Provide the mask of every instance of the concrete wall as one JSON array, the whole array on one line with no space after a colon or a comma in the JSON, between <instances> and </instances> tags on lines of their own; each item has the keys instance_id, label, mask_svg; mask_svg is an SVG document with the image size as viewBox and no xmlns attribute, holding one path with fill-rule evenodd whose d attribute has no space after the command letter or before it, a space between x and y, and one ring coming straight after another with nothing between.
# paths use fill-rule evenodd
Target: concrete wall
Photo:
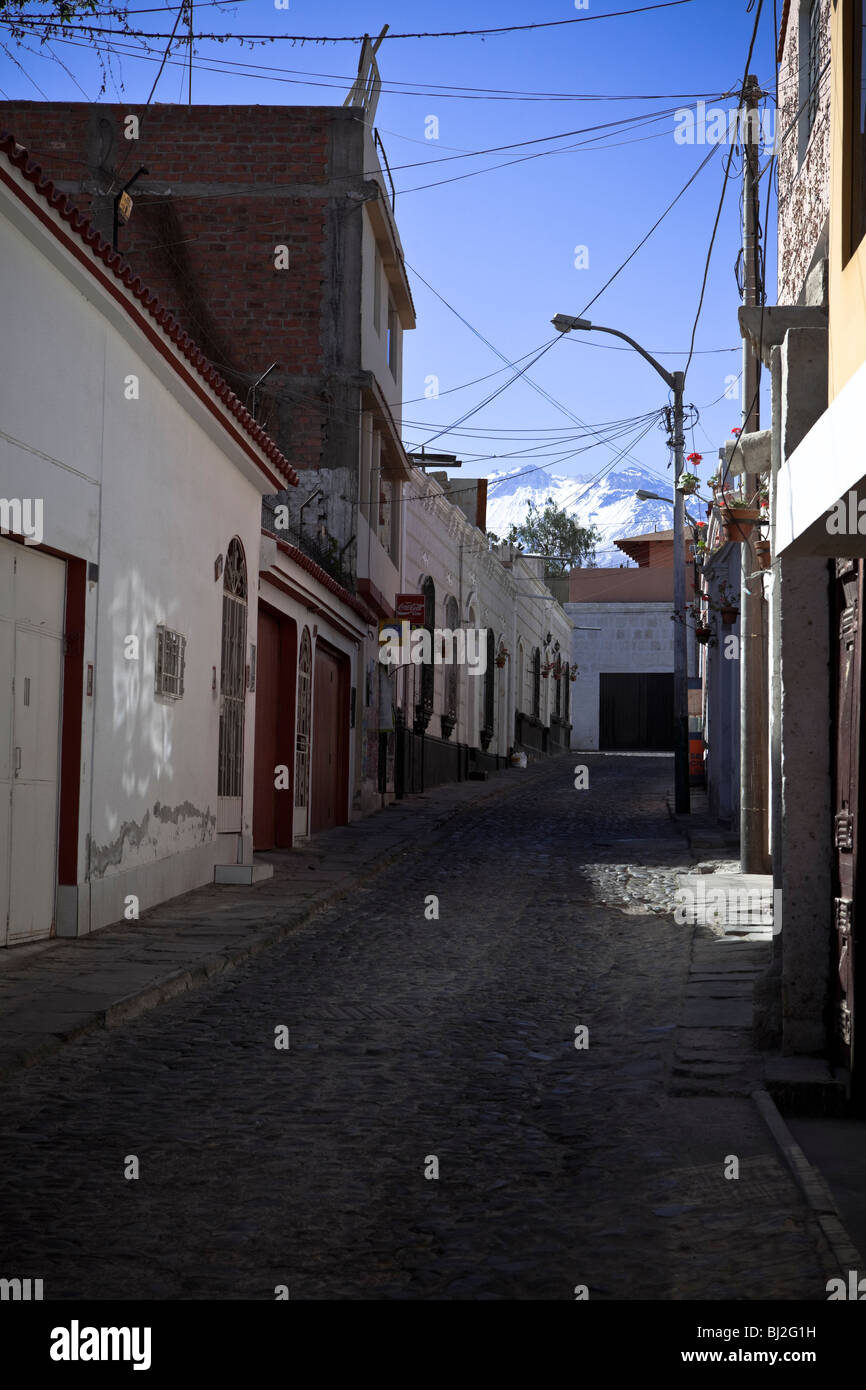
<instances>
[{"instance_id":1,"label":"concrete wall","mask_svg":"<svg viewBox=\"0 0 866 1390\"><path fill-rule=\"evenodd\" d=\"M812 259L830 210L830 134L831 74L826 71L819 85L817 113L810 133L808 129L808 109L800 109L807 100L808 77L806 31L809 4L803 0L791 0L778 74L779 103L776 115L779 198L778 223L778 304L795 304L800 300ZM821 0L819 68L829 59L831 0Z\"/></svg>"},{"instance_id":2,"label":"concrete wall","mask_svg":"<svg viewBox=\"0 0 866 1390\"><path fill-rule=\"evenodd\" d=\"M565 604L565 610L575 626L571 641L572 662L578 669L578 676L572 688L571 709L572 730L571 747L590 751L599 747L599 698L601 673L650 672L672 672L674 663L673 603L584 603Z\"/></svg>"},{"instance_id":3,"label":"concrete wall","mask_svg":"<svg viewBox=\"0 0 866 1390\"><path fill-rule=\"evenodd\" d=\"M569 577L569 603L673 602L673 568L670 564L666 567L614 568L584 568L572 570Z\"/></svg>"}]
</instances>

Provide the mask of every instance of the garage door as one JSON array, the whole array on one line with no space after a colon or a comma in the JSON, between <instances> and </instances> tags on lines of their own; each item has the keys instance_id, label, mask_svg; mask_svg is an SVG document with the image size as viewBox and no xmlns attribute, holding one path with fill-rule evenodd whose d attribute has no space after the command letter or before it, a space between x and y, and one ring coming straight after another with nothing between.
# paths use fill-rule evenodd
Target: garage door
<instances>
[{"instance_id":1,"label":"garage door","mask_svg":"<svg viewBox=\"0 0 866 1390\"><path fill-rule=\"evenodd\" d=\"M54 916L56 874L59 750L65 586L65 563L9 541L0 541L0 945L49 936Z\"/></svg>"},{"instance_id":2,"label":"garage door","mask_svg":"<svg viewBox=\"0 0 866 1390\"><path fill-rule=\"evenodd\" d=\"M673 751L674 745L673 673L602 673L600 677L599 746L601 750L660 751Z\"/></svg>"}]
</instances>

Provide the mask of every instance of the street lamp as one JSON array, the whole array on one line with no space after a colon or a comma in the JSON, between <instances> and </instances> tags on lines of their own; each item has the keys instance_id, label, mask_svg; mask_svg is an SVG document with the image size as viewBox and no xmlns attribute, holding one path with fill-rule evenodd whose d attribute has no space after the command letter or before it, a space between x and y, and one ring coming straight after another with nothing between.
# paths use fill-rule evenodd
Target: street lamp
<instances>
[{"instance_id":1,"label":"street lamp","mask_svg":"<svg viewBox=\"0 0 866 1390\"><path fill-rule=\"evenodd\" d=\"M671 498L645 490L641 489L635 491L634 496L640 501L655 500L661 501L673 506L675 505L675 500ZM689 521L693 528L701 524L689 514L685 512L685 519Z\"/></svg>"},{"instance_id":2,"label":"street lamp","mask_svg":"<svg viewBox=\"0 0 866 1390\"><path fill-rule=\"evenodd\" d=\"M673 442L675 463L674 482L674 603L677 614L685 610L684 497L677 485L683 469L684 441L684 396L685 372L670 372L630 336L616 329L594 325L590 320L558 313L551 321L555 329L562 334L572 331L598 331L623 339L656 370L673 394L674 404ZM690 813L688 709L687 690L687 656L685 624L676 623L674 637L675 791L675 811L679 814Z\"/></svg>"}]
</instances>

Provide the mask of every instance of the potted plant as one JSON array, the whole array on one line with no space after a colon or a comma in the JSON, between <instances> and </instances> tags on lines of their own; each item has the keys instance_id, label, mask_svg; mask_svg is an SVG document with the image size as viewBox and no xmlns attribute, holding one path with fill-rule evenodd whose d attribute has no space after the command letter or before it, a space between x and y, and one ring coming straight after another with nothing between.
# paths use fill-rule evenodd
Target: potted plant
<instances>
[{"instance_id":1,"label":"potted plant","mask_svg":"<svg viewBox=\"0 0 866 1390\"><path fill-rule=\"evenodd\" d=\"M719 587L719 593L717 607L723 626L730 627L735 623L739 613L739 606L735 594L730 591L726 583L722 581Z\"/></svg>"},{"instance_id":2,"label":"potted plant","mask_svg":"<svg viewBox=\"0 0 866 1390\"><path fill-rule=\"evenodd\" d=\"M678 490L685 495L693 495L697 493L700 483L700 479L696 474L689 472L683 472L680 476L676 485Z\"/></svg>"},{"instance_id":3,"label":"potted plant","mask_svg":"<svg viewBox=\"0 0 866 1390\"><path fill-rule=\"evenodd\" d=\"M705 645L709 642L711 635L711 628L702 621L695 629L696 640L701 644Z\"/></svg>"},{"instance_id":4,"label":"potted plant","mask_svg":"<svg viewBox=\"0 0 866 1390\"><path fill-rule=\"evenodd\" d=\"M441 735L444 741L449 739L456 725L457 721L456 714L452 713L443 713L440 717Z\"/></svg>"},{"instance_id":5,"label":"potted plant","mask_svg":"<svg viewBox=\"0 0 866 1390\"><path fill-rule=\"evenodd\" d=\"M540 671L540 674L543 679L548 679L553 669L553 663L549 661L543 664Z\"/></svg>"},{"instance_id":6,"label":"potted plant","mask_svg":"<svg viewBox=\"0 0 866 1390\"><path fill-rule=\"evenodd\" d=\"M761 519L760 508L751 506L746 499L727 495L719 502L720 520L725 541L736 543L748 542L756 525Z\"/></svg>"},{"instance_id":7,"label":"potted plant","mask_svg":"<svg viewBox=\"0 0 866 1390\"><path fill-rule=\"evenodd\" d=\"M572 667L569 677L570 682L575 682L577 678L578 672L578 667Z\"/></svg>"},{"instance_id":8,"label":"potted plant","mask_svg":"<svg viewBox=\"0 0 866 1390\"><path fill-rule=\"evenodd\" d=\"M771 564L771 549L769 539L761 537L754 540L754 548L759 570L764 570L769 569Z\"/></svg>"}]
</instances>

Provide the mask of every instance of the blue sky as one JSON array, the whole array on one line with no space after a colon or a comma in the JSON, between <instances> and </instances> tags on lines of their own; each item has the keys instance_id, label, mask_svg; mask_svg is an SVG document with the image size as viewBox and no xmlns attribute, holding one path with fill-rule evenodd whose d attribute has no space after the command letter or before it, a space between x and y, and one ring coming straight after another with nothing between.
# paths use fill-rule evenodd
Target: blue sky
<instances>
[{"instance_id":1,"label":"blue sky","mask_svg":"<svg viewBox=\"0 0 866 1390\"><path fill-rule=\"evenodd\" d=\"M737 104L722 94L739 89L755 19L745 0L696 0L648 13L599 18L647 0L593 0L579 11L572 0L400 3L291 0L286 10L264 0L195 8L195 31L228 34L358 35L390 24L393 34L473 29L577 19L589 21L490 36L385 40L377 55L384 85L375 119L397 186L396 213L418 313L418 327L405 340L405 442L462 456L465 474L485 474L523 464L583 476L608 466L641 426L638 418L666 403L666 386L645 362L604 335L570 335L551 347L527 373L546 396L520 378L479 411L480 403L515 374L433 293L433 289L509 360L524 363L555 336L549 321L557 311L579 315L708 155L711 145L677 143L675 111L704 98L710 108ZM587 313L594 321L629 332L671 370L684 368L729 148L724 143L643 248ZM341 104L356 73L359 44L274 43L261 47L201 40L192 66L194 102ZM741 158L735 152L685 393L702 415L686 446L703 454L702 476L714 471L717 449L740 418L741 400L724 395L741 366L734 267L740 243ZM9 98L96 99L102 78L93 48L82 41L16 44L0 24L0 89ZM166 44L153 40L156 61L124 55L116 60L103 101L146 99ZM766 0L751 68L770 94L775 85L773 4ZM655 426L628 450L632 458L670 480L664 434ZM186 58L177 53L165 64L154 101L187 100ZM158 33L170 33L178 7L156 10L157 0L134 0L135 24ZM609 422L635 418L631 433L568 458L591 442L573 416L610 436ZM775 300L775 202L771 198L767 255L768 303ZM559 138L476 158L452 159L452 155L549 137ZM587 127L659 116L659 120L587 135ZM239 74L228 62L258 65L259 76ZM439 398L426 399L431 377L438 378ZM446 429L469 411L475 412L451 433ZM509 99L491 100L491 88Z\"/></svg>"}]
</instances>

